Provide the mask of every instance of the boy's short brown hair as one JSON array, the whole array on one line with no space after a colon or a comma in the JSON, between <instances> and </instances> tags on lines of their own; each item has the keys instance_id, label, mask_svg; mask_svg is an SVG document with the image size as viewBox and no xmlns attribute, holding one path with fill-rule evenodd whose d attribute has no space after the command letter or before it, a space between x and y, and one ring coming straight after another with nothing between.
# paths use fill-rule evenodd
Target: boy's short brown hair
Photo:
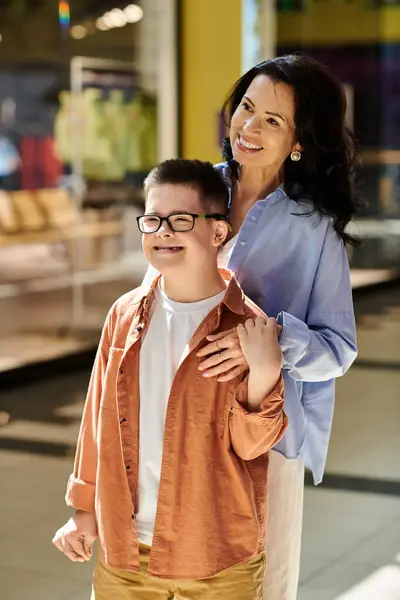
<instances>
[{"instance_id":1,"label":"boy's short brown hair","mask_svg":"<svg viewBox=\"0 0 400 600\"><path fill-rule=\"evenodd\" d=\"M149 174L144 183L145 194L146 198L150 189L155 186L165 184L175 184L184 185L198 191L199 197L203 207L207 212L227 215L229 200L229 190L222 176L214 167L210 162L204 162L199 160L177 159L171 159L159 163Z\"/></svg>"}]
</instances>

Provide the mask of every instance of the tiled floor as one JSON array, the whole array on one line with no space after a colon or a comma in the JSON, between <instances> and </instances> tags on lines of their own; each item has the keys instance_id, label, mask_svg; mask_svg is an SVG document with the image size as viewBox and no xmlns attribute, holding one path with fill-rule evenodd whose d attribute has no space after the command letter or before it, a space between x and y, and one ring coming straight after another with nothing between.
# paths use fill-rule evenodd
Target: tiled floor
<instances>
[{"instance_id":1,"label":"tiled floor","mask_svg":"<svg viewBox=\"0 0 400 600\"><path fill-rule=\"evenodd\" d=\"M392 494L376 494L378 483L400 484L400 337L400 291L369 296L357 303L359 325L360 359L347 376L337 382L337 404L325 484L317 488L306 487L301 578L298 600L400 600L400 486ZM89 600L92 564L72 564L52 547L51 539L55 531L70 515L63 501L66 481L72 466L72 457L88 376L87 371L7 391L1 395L1 409L11 412L10 424L0 429L0 596L1 600ZM366 485L365 492L356 491L361 481Z\"/></svg>"}]
</instances>

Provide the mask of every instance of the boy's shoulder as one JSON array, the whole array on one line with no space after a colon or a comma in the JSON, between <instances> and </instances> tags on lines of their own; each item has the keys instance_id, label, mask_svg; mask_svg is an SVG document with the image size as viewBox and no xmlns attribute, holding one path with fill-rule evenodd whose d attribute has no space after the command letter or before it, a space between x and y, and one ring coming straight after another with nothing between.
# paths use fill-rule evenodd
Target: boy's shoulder
<instances>
[{"instance_id":1,"label":"boy's shoulder","mask_svg":"<svg viewBox=\"0 0 400 600\"><path fill-rule=\"evenodd\" d=\"M114 315L117 319L125 316L129 313L130 316L133 316L139 306L142 299L148 295L149 291L149 286L143 284L138 287L124 294L115 301L110 310L110 313Z\"/></svg>"},{"instance_id":2,"label":"boy's shoulder","mask_svg":"<svg viewBox=\"0 0 400 600\"><path fill-rule=\"evenodd\" d=\"M120 309L126 308L133 305L139 304L142 299L148 294L149 290L149 286L143 285L143 284L127 292L121 296L116 300L115 305Z\"/></svg>"},{"instance_id":3,"label":"boy's shoulder","mask_svg":"<svg viewBox=\"0 0 400 600\"><path fill-rule=\"evenodd\" d=\"M127 338L135 321L138 317L143 306L141 301L148 297L150 290L148 285L142 285L126 293L117 299L111 307L106 318L103 330L103 335L107 335L111 346L121 348L125 347Z\"/></svg>"},{"instance_id":4,"label":"boy's shoulder","mask_svg":"<svg viewBox=\"0 0 400 600\"><path fill-rule=\"evenodd\" d=\"M133 323L137 317L142 305L141 302L149 293L149 285L142 285L124 294L116 300L110 309L106 319L105 326L112 341L112 346L124 347L128 335L131 329Z\"/></svg>"},{"instance_id":5,"label":"boy's shoulder","mask_svg":"<svg viewBox=\"0 0 400 600\"><path fill-rule=\"evenodd\" d=\"M225 269L219 269L224 278L229 281L227 293L225 297L225 303L231 310L234 313L239 316L239 322L242 322L249 318L266 317L265 313L248 297L245 294L238 280L232 272Z\"/></svg>"}]
</instances>

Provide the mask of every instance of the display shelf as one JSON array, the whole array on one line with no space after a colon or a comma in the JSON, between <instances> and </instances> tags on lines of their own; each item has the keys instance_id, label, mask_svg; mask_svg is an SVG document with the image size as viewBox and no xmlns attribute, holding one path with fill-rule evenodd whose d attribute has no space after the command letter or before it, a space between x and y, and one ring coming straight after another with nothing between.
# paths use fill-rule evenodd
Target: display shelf
<instances>
[{"instance_id":1,"label":"display shelf","mask_svg":"<svg viewBox=\"0 0 400 600\"><path fill-rule=\"evenodd\" d=\"M62 243L82 239L91 239L101 237L119 236L123 230L120 222L99 222L97 223L81 223L70 226L66 228L62 228L25 232L20 234L16 233L12 234L0 234L0 249L3 247L10 247L24 245L45 244Z\"/></svg>"},{"instance_id":2,"label":"display shelf","mask_svg":"<svg viewBox=\"0 0 400 600\"><path fill-rule=\"evenodd\" d=\"M61 337L42 334L27 334L25 333L6 336L2 336L0 343L0 373L24 367L33 363L38 363L52 360L69 355L73 355L91 349L96 345L98 336L94 337L90 340L85 340L79 339L75 336Z\"/></svg>"},{"instance_id":3,"label":"display shelf","mask_svg":"<svg viewBox=\"0 0 400 600\"><path fill-rule=\"evenodd\" d=\"M120 261L94 269L81 271L73 273L69 272L42 278L36 278L16 283L0 285L0 299L12 298L20 296L21 294L46 292L76 286L92 285L125 278L129 278L136 279L144 275L148 264L141 250L127 254Z\"/></svg>"}]
</instances>

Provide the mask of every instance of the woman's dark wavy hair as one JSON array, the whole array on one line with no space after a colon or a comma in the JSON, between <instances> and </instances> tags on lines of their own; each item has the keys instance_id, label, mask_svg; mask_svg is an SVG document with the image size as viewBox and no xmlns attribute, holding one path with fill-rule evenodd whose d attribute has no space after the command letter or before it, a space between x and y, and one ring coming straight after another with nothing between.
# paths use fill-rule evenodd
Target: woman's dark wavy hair
<instances>
[{"instance_id":1,"label":"woman's dark wavy hair","mask_svg":"<svg viewBox=\"0 0 400 600\"><path fill-rule=\"evenodd\" d=\"M296 140L302 148L302 156L300 162L294 162L288 157L283 166L283 179L285 192L295 201L309 201L313 208L305 214L309 216L318 212L333 217L334 229L343 240L357 246L359 240L345 232L345 228L359 209L354 183L356 167L360 164L356 141L352 132L345 123L346 99L343 87L333 74L319 62L307 56L294 54L278 57L262 62L251 69L237 81L223 107L223 113L226 123L229 127L232 117L253 79L260 75L268 76L274 83L283 83L290 86L294 92ZM229 137L223 141L223 156L230 166L233 177L239 178L239 167L234 159Z\"/></svg>"}]
</instances>

